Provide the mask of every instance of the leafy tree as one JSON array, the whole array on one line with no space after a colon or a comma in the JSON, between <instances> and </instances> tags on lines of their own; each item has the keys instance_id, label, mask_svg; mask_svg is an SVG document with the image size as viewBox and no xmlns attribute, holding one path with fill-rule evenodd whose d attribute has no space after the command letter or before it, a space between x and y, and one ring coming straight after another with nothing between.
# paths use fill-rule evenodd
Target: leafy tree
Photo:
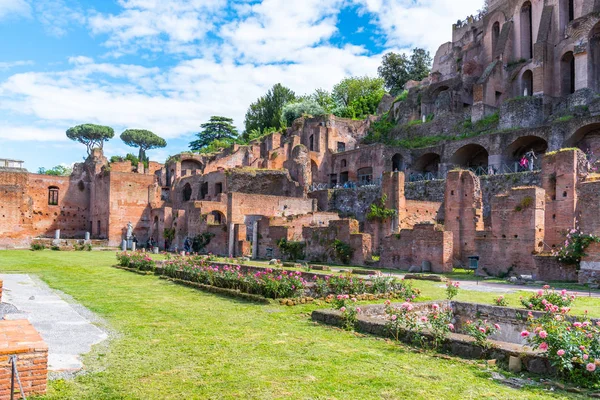
<instances>
[{"instance_id":1,"label":"leafy tree","mask_svg":"<svg viewBox=\"0 0 600 400\"><path fill-rule=\"evenodd\" d=\"M58 165L48 170L42 167L41 166L38 170L38 174L44 175L61 176L68 176L72 174L73 168L62 165Z\"/></svg>"},{"instance_id":2,"label":"leafy tree","mask_svg":"<svg viewBox=\"0 0 600 400\"><path fill-rule=\"evenodd\" d=\"M334 111L334 115L347 118L356 118L361 119L375 113L380 102L385 92L383 79L367 77L353 77L344 79L334 87L332 95L337 107Z\"/></svg>"},{"instance_id":3,"label":"leafy tree","mask_svg":"<svg viewBox=\"0 0 600 400\"><path fill-rule=\"evenodd\" d=\"M336 107L336 104L330 92L326 90L320 88L315 90L315 92L309 97L317 103L324 109L326 113L331 114Z\"/></svg>"},{"instance_id":4,"label":"leafy tree","mask_svg":"<svg viewBox=\"0 0 600 400\"><path fill-rule=\"evenodd\" d=\"M286 121L288 127L292 125L294 120L301 117L305 115L317 116L326 114L326 112L316 101L312 99L308 99L300 102L287 104L283 109L283 116Z\"/></svg>"},{"instance_id":5,"label":"leafy tree","mask_svg":"<svg viewBox=\"0 0 600 400\"><path fill-rule=\"evenodd\" d=\"M114 131L111 127L91 124L84 124L70 128L66 132L67 137L72 140L86 145L88 155L91 154L92 149L97 148L102 149L104 142L114 138Z\"/></svg>"},{"instance_id":6,"label":"leafy tree","mask_svg":"<svg viewBox=\"0 0 600 400\"><path fill-rule=\"evenodd\" d=\"M245 126L245 137L253 130L257 130L262 132L267 128L271 128L280 129L285 127L285 122L282 117L282 110L285 105L296 100L296 95L292 90L278 83L271 88L266 94L250 105L247 111L244 122Z\"/></svg>"},{"instance_id":7,"label":"leafy tree","mask_svg":"<svg viewBox=\"0 0 600 400\"><path fill-rule=\"evenodd\" d=\"M152 132L147 130L133 129L128 129L123 132L120 137L127 146L134 147L139 147L138 159L142 161L146 161L146 151L152 149L159 148L163 148L167 146L167 144L165 140Z\"/></svg>"},{"instance_id":8,"label":"leafy tree","mask_svg":"<svg viewBox=\"0 0 600 400\"><path fill-rule=\"evenodd\" d=\"M191 142L189 146L192 151L200 151L208 146L213 142L217 141L223 144L227 143L232 144L238 138L238 132L233 123L233 119L219 116L212 116L208 122L201 125L202 131L196 134L198 139Z\"/></svg>"},{"instance_id":9,"label":"leafy tree","mask_svg":"<svg viewBox=\"0 0 600 400\"><path fill-rule=\"evenodd\" d=\"M384 79L386 88L394 95L401 93L406 83L410 80L420 81L429 75L432 59L429 52L423 49L415 48L410 56L403 54L399 54L391 52L384 55L381 66L378 69L379 76Z\"/></svg>"},{"instance_id":10,"label":"leafy tree","mask_svg":"<svg viewBox=\"0 0 600 400\"><path fill-rule=\"evenodd\" d=\"M137 167L139 162L139 158L133 154L129 153L124 157L120 156L113 156L109 159L111 163L117 162L130 161L132 165L132 166Z\"/></svg>"}]
</instances>

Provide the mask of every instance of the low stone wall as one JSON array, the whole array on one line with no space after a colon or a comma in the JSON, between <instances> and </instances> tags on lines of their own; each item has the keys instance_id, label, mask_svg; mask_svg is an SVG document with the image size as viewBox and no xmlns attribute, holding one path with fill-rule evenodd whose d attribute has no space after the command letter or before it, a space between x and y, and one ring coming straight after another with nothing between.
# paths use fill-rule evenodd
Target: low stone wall
<instances>
[{"instance_id":1,"label":"low stone wall","mask_svg":"<svg viewBox=\"0 0 600 400\"><path fill-rule=\"evenodd\" d=\"M554 281L577 282L579 273L578 273L576 265L568 265L561 263L554 256L533 256L537 272L536 279L543 281Z\"/></svg>"},{"instance_id":2,"label":"low stone wall","mask_svg":"<svg viewBox=\"0 0 600 400\"><path fill-rule=\"evenodd\" d=\"M441 350L465 358L478 359L484 357L497 360L501 364L507 365L510 357L516 357L520 359L525 370L538 374L548 374L554 372L549 360L537 352L523 346L506 342L490 340L494 347L486 352L474 342L474 338L458 333L451 333ZM359 332L387 338L393 338L384 319L367 316L360 314L355 328ZM311 316L314 321L338 327L343 327L343 319L339 311L329 310L315 310ZM407 331L401 331L398 339L409 344L412 338L411 333ZM432 336L425 330L422 335L428 340L432 340Z\"/></svg>"},{"instance_id":3,"label":"low stone wall","mask_svg":"<svg viewBox=\"0 0 600 400\"><path fill-rule=\"evenodd\" d=\"M48 348L35 328L26 320L5 321L1 319L0 324L0 400L7 400L11 398L10 390L11 384L11 371L10 356L15 355L17 359L17 368L25 396L46 393L47 386ZM18 384L14 388L18 390ZM19 395L14 398L21 398Z\"/></svg>"}]
</instances>

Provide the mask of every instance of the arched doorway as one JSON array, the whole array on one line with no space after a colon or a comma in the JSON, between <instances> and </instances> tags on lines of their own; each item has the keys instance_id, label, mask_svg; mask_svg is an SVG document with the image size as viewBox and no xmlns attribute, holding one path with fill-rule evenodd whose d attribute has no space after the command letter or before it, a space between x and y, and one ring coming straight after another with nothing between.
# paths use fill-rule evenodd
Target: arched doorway
<instances>
[{"instance_id":1,"label":"arched doorway","mask_svg":"<svg viewBox=\"0 0 600 400\"><path fill-rule=\"evenodd\" d=\"M525 136L519 138L507 147L504 156L505 160L512 171L527 169L533 170L542 165L541 164L542 155L546 153L548 149L548 144L545 139L535 136ZM526 166L521 166L520 163L524 156L527 158L528 162Z\"/></svg>"},{"instance_id":2,"label":"arched doorway","mask_svg":"<svg viewBox=\"0 0 600 400\"><path fill-rule=\"evenodd\" d=\"M216 225L225 225L226 223L226 218L224 214L222 212L215 210L210 213L210 217L209 224Z\"/></svg>"},{"instance_id":3,"label":"arched doorway","mask_svg":"<svg viewBox=\"0 0 600 400\"><path fill-rule=\"evenodd\" d=\"M580 128L569 138L565 142L564 147L576 147L583 151L586 155L590 165L595 165L600 164L600 124L591 124Z\"/></svg>"},{"instance_id":4,"label":"arched doorway","mask_svg":"<svg viewBox=\"0 0 600 400\"><path fill-rule=\"evenodd\" d=\"M529 0L523 4L520 14L521 53L521 58L528 60L533 57L533 27L532 4Z\"/></svg>"},{"instance_id":5,"label":"arched doorway","mask_svg":"<svg viewBox=\"0 0 600 400\"><path fill-rule=\"evenodd\" d=\"M182 175L184 176L193 175L199 173L197 172L202 173L204 169L204 167L202 163L196 160L190 159L181 162Z\"/></svg>"},{"instance_id":6,"label":"arched doorway","mask_svg":"<svg viewBox=\"0 0 600 400\"><path fill-rule=\"evenodd\" d=\"M524 96L532 96L533 94L533 74L531 70L526 70L523 74L521 78L521 95Z\"/></svg>"},{"instance_id":7,"label":"arched doorway","mask_svg":"<svg viewBox=\"0 0 600 400\"><path fill-rule=\"evenodd\" d=\"M573 52L566 52L561 59L560 67L561 79L561 91L562 95L567 95L571 94L575 92L575 60Z\"/></svg>"},{"instance_id":8,"label":"arched doorway","mask_svg":"<svg viewBox=\"0 0 600 400\"><path fill-rule=\"evenodd\" d=\"M182 193L182 198L184 202L187 202L191 200L192 194L192 188L190 184L188 183L187 182L184 186Z\"/></svg>"},{"instance_id":9,"label":"arched doorway","mask_svg":"<svg viewBox=\"0 0 600 400\"><path fill-rule=\"evenodd\" d=\"M492 57L494 58L496 54L497 50L497 47L500 34L500 24L499 22L495 22L492 27Z\"/></svg>"},{"instance_id":10,"label":"arched doorway","mask_svg":"<svg viewBox=\"0 0 600 400\"><path fill-rule=\"evenodd\" d=\"M450 161L456 166L475 170L476 172L487 173L489 152L482 146L477 144L470 144L460 148L455 152Z\"/></svg>"},{"instance_id":11,"label":"arched doorway","mask_svg":"<svg viewBox=\"0 0 600 400\"><path fill-rule=\"evenodd\" d=\"M392 171L396 172L405 170L404 169L404 162L403 158L401 154L397 153L392 158Z\"/></svg>"},{"instance_id":12,"label":"arched doorway","mask_svg":"<svg viewBox=\"0 0 600 400\"><path fill-rule=\"evenodd\" d=\"M432 173L437 174L439 170L439 166L441 158L439 154L433 153L428 153L419 157L413 164L411 169L417 173Z\"/></svg>"}]
</instances>

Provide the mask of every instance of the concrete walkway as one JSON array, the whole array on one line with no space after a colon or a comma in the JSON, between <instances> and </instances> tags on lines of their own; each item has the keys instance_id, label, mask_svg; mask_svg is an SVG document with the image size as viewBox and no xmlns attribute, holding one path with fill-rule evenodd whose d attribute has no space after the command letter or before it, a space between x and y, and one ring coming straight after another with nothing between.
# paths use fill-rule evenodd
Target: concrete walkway
<instances>
[{"instance_id":1,"label":"concrete walkway","mask_svg":"<svg viewBox=\"0 0 600 400\"><path fill-rule=\"evenodd\" d=\"M38 331L49 347L49 371L72 372L84 368L79 355L87 353L91 350L91 346L107 339L108 334L89 321L94 315L78 304L71 304L66 301L41 281L32 279L29 275L19 274L0 274L0 280L4 280L4 288L2 301L16 307L4 316L6 320L28 319Z\"/></svg>"}]
</instances>

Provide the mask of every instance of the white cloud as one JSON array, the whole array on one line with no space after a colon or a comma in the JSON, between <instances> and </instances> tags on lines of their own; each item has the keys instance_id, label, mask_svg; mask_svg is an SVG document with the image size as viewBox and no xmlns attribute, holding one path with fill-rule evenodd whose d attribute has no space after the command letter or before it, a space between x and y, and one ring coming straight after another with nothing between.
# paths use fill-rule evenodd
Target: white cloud
<instances>
[{"instance_id":1,"label":"white cloud","mask_svg":"<svg viewBox=\"0 0 600 400\"><path fill-rule=\"evenodd\" d=\"M451 40L451 25L460 19L464 19L469 15L473 15L483 6L483 0L399 0L352 0L362 6L364 11L372 14L374 23L381 29L387 38L387 46L395 48L422 47L435 54L440 45Z\"/></svg>"},{"instance_id":2,"label":"white cloud","mask_svg":"<svg viewBox=\"0 0 600 400\"><path fill-rule=\"evenodd\" d=\"M65 133L65 130L57 127L42 127L27 125L14 125L0 122L0 138L4 140L13 141L63 141L67 140Z\"/></svg>"},{"instance_id":3,"label":"white cloud","mask_svg":"<svg viewBox=\"0 0 600 400\"><path fill-rule=\"evenodd\" d=\"M74 24L84 24L86 20L84 14L79 5L75 0L30 0L31 6L35 13L36 18L42 23L47 33L53 36L61 37L67 34Z\"/></svg>"},{"instance_id":4,"label":"white cloud","mask_svg":"<svg viewBox=\"0 0 600 400\"><path fill-rule=\"evenodd\" d=\"M18 60L20 61L6 62L0 62L0 71L11 69L17 67L34 65L34 62L30 60Z\"/></svg>"},{"instance_id":5,"label":"white cloud","mask_svg":"<svg viewBox=\"0 0 600 400\"><path fill-rule=\"evenodd\" d=\"M171 53L182 52L193 53L190 44L204 38L207 32L213 29L218 14L226 5L226 0L130 0L119 0L119 4L125 9L119 14L109 15L97 13L89 18L89 24L94 34L108 34L109 38L104 45L117 49L115 54L130 53L142 48L157 52L167 52Z\"/></svg>"},{"instance_id":6,"label":"white cloud","mask_svg":"<svg viewBox=\"0 0 600 400\"><path fill-rule=\"evenodd\" d=\"M21 16L29 16L31 11L28 3L24 0L0 0L0 20L10 15Z\"/></svg>"}]
</instances>

